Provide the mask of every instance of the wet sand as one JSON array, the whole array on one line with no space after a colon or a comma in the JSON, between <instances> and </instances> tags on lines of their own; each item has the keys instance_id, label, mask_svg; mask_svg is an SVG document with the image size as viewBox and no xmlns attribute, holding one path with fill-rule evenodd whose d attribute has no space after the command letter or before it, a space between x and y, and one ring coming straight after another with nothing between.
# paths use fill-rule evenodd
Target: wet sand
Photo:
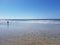
<instances>
[{"instance_id":1,"label":"wet sand","mask_svg":"<svg viewBox=\"0 0 60 45\"><path fill-rule=\"evenodd\" d=\"M5 24L4 28L3 26L1 27L0 25L0 45L60 45L60 25L56 25L50 24L52 25L48 24L50 25L46 24L41 25L43 24L22 24L18 25L10 25L10 27L8 29ZM15 28L15 26L16 26L16 27Z\"/></svg>"}]
</instances>

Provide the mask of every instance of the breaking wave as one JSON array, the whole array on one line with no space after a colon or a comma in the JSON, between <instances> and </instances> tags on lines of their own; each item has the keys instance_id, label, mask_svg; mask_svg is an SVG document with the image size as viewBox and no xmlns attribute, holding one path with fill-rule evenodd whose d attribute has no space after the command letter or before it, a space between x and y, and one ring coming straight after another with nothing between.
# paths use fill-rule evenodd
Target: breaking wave
<instances>
[{"instance_id":1,"label":"breaking wave","mask_svg":"<svg viewBox=\"0 0 60 45\"><path fill-rule=\"evenodd\" d=\"M19 21L16 23L36 23L47 24L60 24L60 21L50 21L52 20L45 21L47 20L43 21L45 20L39 21L41 20L37 21L33 21L35 20L31 21Z\"/></svg>"}]
</instances>

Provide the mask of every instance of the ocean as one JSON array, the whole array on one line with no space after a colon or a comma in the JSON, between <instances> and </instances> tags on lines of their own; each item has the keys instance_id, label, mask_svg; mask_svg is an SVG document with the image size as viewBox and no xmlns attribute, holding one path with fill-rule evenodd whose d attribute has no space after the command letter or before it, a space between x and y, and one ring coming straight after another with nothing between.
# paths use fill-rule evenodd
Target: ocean
<instances>
[{"instance_id":1,"label":"ocean","mask_svg":"<svg viewBox=\"0 0 60 45\"><path fill-rule=\"evenodd\" d=\"M59 45L60 43L60 19L0 19L0 45ZM8 20L8 24L7 22Z\"/></svg>"}]
</instances>

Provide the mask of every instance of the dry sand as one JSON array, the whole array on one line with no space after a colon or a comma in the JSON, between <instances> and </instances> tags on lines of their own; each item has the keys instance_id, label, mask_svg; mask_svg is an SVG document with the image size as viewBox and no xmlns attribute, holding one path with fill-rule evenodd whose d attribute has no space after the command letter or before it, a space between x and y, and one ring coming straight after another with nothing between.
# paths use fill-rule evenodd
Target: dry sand
<instances>
[{"instance_id":1,"label":"dry sand","mask_svg":"<svg viewBox=\"0 0 60 45\"><path fill-rule=\"evenodd\" d=\"M60 38L50 37L42 35L41 36L41 32L40 35L37 31L37 33L31 32L28 32L24 33L21 37L20 35L16 36L13 36L9 38L0 40L0 45L60 45Z\"/></svg>"}]
</instances>

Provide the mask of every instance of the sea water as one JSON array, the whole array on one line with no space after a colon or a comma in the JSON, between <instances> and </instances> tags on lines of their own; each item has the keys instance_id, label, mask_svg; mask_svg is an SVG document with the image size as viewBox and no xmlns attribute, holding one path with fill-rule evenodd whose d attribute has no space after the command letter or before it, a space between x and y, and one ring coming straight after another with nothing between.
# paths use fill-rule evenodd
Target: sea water
<instances>
[{"instance_id":1,"label":"sea water","mask_svg":"<svg viewBox=\"0 0 60 45\"><path fill-rule=\"evenodd\" d=\"M5 45L15 45L16 44L16 45L20 45L22 40L21 39L23 38L23 40L27 40L28 42L29 40L27 40L28 38L27 37L29 37L29 38L33 38L31 35L35 35L35 37L34 38L37 37L39 39L40 37L48 37L48 38L60 39L60 20L59 19L58 20L47 20L47 19L46 20L41 20L39 19L39 20L34 20L32 19L32 20L26 20L26 19L25 20L21 20L19 19L19 20L13 20L11 19L11 20L8 20L9 21L9 24L7 24L7 20L0 20L0 45L4 45L5 44ZM57 41L60 42L60 40ZM31 43L28 43L27 45ZM25 39L25 38L27 38L27 39ZM56 42L55 44L57 44ZM32 40L32 39L29 39ZM26 37L24 38L24 37ZM17 43L19 43L17 44ZM30 36L29 35L30 35ZM39 38L38 37L39 37ZM32 41L31 41L32 42ZM13 43L12 43L13 42ZM17 42L17 43L16 43ZM24 43L25 44L25 43ZM22 45L23 45L23 44Z\"/></svg>"}]
</instances>

